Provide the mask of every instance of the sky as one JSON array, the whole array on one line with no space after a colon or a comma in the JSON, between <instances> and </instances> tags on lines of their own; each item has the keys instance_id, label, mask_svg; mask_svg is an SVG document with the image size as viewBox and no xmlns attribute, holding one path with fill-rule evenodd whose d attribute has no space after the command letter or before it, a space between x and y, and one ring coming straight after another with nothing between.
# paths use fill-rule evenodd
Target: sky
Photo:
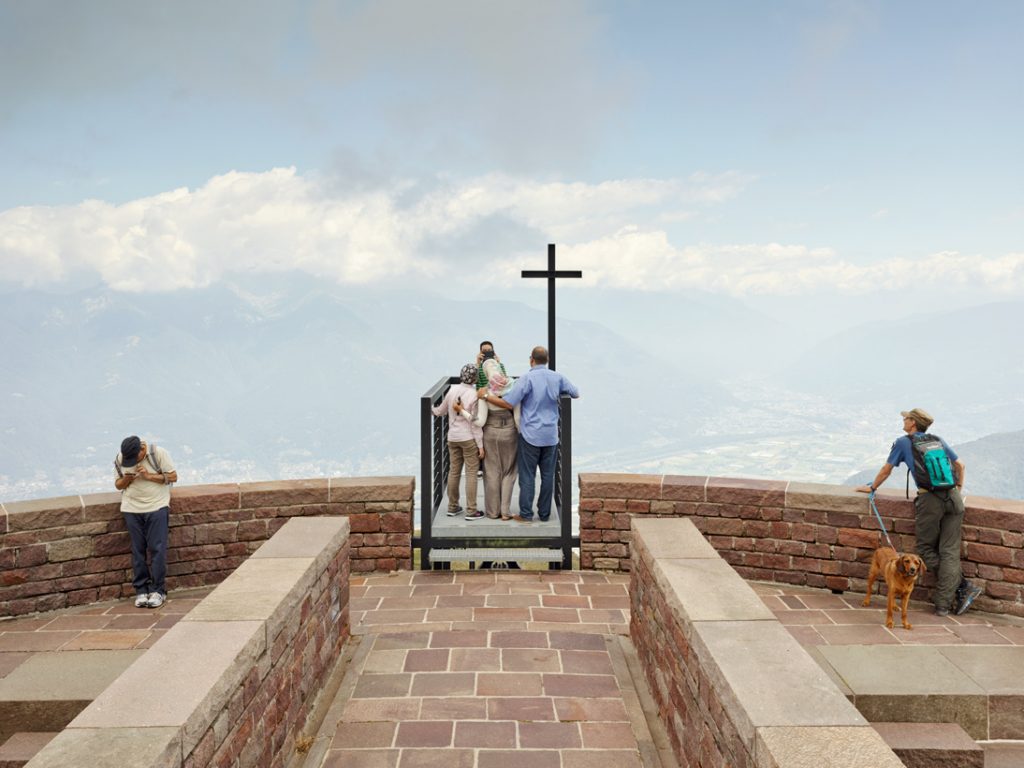
<instances>
[{"instance_id":1,"label":"sky","mask_svg":"<svg viewBox=\"0 0 1024 768\"><path fill-rule=\"evenodd\" d=\"M969 303L1024 296L1024 157L1020 139L1024 122L1024 4L1017 2L735 2L353 2L320 0L142 3L132 0L0 0L0 289L61 289L98 283L126 292L190 290L230 279L301 271L339 284L433 285L445 290L476 290L486 284L514 290L521 267L542 265L547 242L558 242L561 266L584 269L583 286L666 292L695 288L736 297L918 295L922 288Z\"/></svg>"}]
</instances>

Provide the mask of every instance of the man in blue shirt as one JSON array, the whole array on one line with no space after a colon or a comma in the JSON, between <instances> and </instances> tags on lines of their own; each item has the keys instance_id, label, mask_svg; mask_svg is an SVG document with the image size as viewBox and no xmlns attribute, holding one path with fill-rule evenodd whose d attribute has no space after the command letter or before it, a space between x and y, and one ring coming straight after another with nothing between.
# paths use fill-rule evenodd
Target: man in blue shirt
<instances>
[{"instance_id":1,"label":"man in blue shirt","mask_svg":"<svg viewBox=\"0 0 1024 768\"><path fill-rule=\"evenodd\" d=\"M550 517L558 442L559 404L561 394L567 394L574 399L579 397L579 391L566 377L548 368L548 353L545 347L533 348L530 359L531 370L517 380L512 390L503 398L489 394L486 388L481 388L477 394L488 403L509 409L521 404L520 419L520 431L517 464L520 493L519 503L520 513L511 518L517 522L528 523L532 521L536 473L539 466L541 479L537 510L540 520L545 521Z\"/></svg>"},{"instance_id":2,"label":"man in blue shirt","mask_svg":"<svg viewBox=\"0 0 1024 768\"><path fill-rule=\"evenodd\" d=\"M961 492L964 480L965 464L941 437L930 436L939 442L951 465L953 474L953 487L931 487L927 473L920 467L915 467L915 436L924 434L934 421L930 414L918 407L909 411L902 411L904 435L894 442L887 460L871 484L857 488L858 492L873 492L888 478L894 467L904 463L911 473L918 488L915 504L915 532L918 552L928 569L936 573L936 585L933 595L936 614L946 617L952 608L957 615L964 613L981 593L981 589L962 577L960 562L961 548L961 531L964 513L964 504Z\"/></svg>"}]
</instances>

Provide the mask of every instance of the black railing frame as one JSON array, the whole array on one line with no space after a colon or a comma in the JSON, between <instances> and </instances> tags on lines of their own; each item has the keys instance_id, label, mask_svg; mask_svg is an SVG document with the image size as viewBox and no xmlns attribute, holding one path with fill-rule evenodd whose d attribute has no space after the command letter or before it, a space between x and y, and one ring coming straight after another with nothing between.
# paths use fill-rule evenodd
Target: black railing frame
<instances>
[{"instance_id":1,"label":"black railing frame","mask_svg":"<svg viewBox=\"0 0 1024 768\"><path fill-rule=\"evenodd\" d=\"M433 416L432 407L439 404L450 386L459 382L459 377L442 377L420 398L421 442L421 473L420 536L413 539L413 546L420 548L422 570L431 570L430 553L433 548L432 521L440 505L449 474L450 464L446 442L448 419L447 414L437 417ZM561 570L572 570L572 549L579 546L579 539L572 536L572 400L564 394L560 400L559 445L556 463L554 501L558 508L561 524L560 537L522 537L522 546L562 548ZM487 547L488 537L445 537L443 541L446 547ZM500 539L507 543L508 535Z\"/></svg>"}]
</instances>

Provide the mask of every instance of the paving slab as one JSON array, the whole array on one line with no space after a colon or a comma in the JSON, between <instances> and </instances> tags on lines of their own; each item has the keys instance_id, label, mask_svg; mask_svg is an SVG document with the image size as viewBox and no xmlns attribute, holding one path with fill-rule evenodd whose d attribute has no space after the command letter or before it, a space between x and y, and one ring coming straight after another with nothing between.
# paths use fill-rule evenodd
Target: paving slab
<instances>
[{"instance_id":1,"label":"paving slab","mask_svg":"<svg viewBox=\"0 0 1024 768\"><path fill-rule=\"evenodd\" d=\"M143 651L69 651L40 653L27 659L0 681L0 743L15 733L25 731L60 731L140 656Z\"/></svg>"},{"instance_id":2,"label":"paving slab","mask_svg":"<svg viewBox=\"0 0 1024 768\"><path fill-rule=\"evenodd\" d=\"M971 646L948 646L937 649L940 653L978 685L982 690L989 694L1013 695L1024 696L1024 646Z\"/></svg>"},{"instance_id":3,"label":"paving slab","mask_svg":"<svg viewBox=\"0 0 1024 768\"><path fill-rule=\"evenodd\" d=\"M91 768L124 768L128 766L157 765L167 768L179 768L182 764L182 747L178 728L141 728L107 728L93 729L69 728L62 731L37 753L28 764L26 768L67 768L71 766L87 766Z\"/></svg>"},{"instance_id":4,"label":"paving slab","mask_svg":"<svg viewBox=\"0 0 1024 768\"><path fill-rule=\"evenodd\" d=\"M20 768L26 763L57 735L57 732L20 732L14 734L0 745L0 768Z\"/></svg>"},{"instance_id":5,"label":"paving slab","mask_svg":"<svg viewBox=\"0 0 1024 768\"><path fill-rule=\"evenodd\" d=\"M956 722L974 739L988 738L988 703L986 693L979 685L933 646L885 646L821 646L821 654L851 689L857 709L871 722Z\"/></svg>"},{"instance_id":6,"label":"paving slab","mask_svg":"<svg viewBox=\"0 0 1024 768\"><path fill-rule=\"evenodd\" d=\"M747 745L754 745L755 728L771 726L863 726L867 723L822 670L787 631L775 621L720 621L694 623L693 649L705 672L723 696L732 699L726 706L732 711L743 713L743 721L734 724ZM770 681L786 681L784 686Z\"/></svg>"},{"instance_id":7,"label":"paving slab","mask_svg":"<svg viewBox=\"0 0 1024 768\"><path fill-rule=\"evenodd\" d=\"M872 727L866 725L853 727L772 727L758 728L755 746L755 768L868 768L904 768L903 764Z\"/></svg>"},{"instance_id":8,"label":"paving slab","mask_svg":"<svg viewBox=\"0 0 1024 768\"><path fill-rule=\"evenodd\" d=\"M95 698L135 661L142 655L144 651L98 650L94 651L77 651L49 652L37 654L25 661L0 681L0 701L73 700L91 700Z\"/></svg>"},{"instance_id":9,"label":"paving slab","mask_svg":"<svg viewBox=\"0 0 1024 768\"><path fill-rule=\"evenodd\" d=\"M652 557L657 559L674 558L684 558L691 559L702 558L719 560L720 556L689 518L643 519L634 517L632 521L633 541L639 541L643 549Z\"/></svg>"},{"instance_id":10,"label":"paving slab","mask_svg":"<svg viewBox=\"0 0 1024 768\"><path fill-rule=\"evenodd\" d=\"M0 678L6 677L12 671L33 655L26 652L8 652L6 653L0 653Z\"/></svg>"},{"instance_id":11,"label":"paving slab","mask_svg":"<svg viewBox=\"0 0 1024 768\"><path fill-rule=\"evenodd\" d=\"M71 724L71 728L137 728L184 727L183 744L186 753L192 749L243 679L255 660L265 649L264 625L260 622L182 622L172 628L102 693Z\"/></svg>"},{"instance_id":12,"label":"paving slab","mask_svg":"<svg viewBox=\"0 0 1024 768\"><path fill-rule=\"evenodd\" d=\"M933 647L913 646L890 646L872 647L856 645L836 646L821 646L821 654L856 695L916 694L983 695L984 690L937 649Z\"/></svg>"},{"instance_id":13,"label":"paving slab","mask_svg":"<svg viewBox=\"0 0 1024 768\"><path fill-rule=\"evenodd\" d=\"M985 753L985 768L1021 768L1024 764L1024 743L995 742L982 743Z\"/></svg>"}]
</instances>

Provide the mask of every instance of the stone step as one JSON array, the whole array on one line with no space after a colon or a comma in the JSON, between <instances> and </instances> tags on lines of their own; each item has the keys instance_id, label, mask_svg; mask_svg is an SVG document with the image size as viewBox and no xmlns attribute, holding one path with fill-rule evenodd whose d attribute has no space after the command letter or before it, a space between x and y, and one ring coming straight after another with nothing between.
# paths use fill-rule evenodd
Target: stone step
<instances>
[{"instance_id":1,"label":"stone step","mask_svg":"<svg viewBox=\"0 0 1024 768\"><path fill-rule=\"evenodd\" d=\"M877 722L871 724L907 768L985 768L985 751L956 723L931 723Z\"/></svg>"},{"instance_id":2,"label":"stone step","mask_svg":"<svg viewBox=\"0 0 1024 768\"><path fill-rule=\"evenodd\" d=\"M25 661L0 681L0 744L16 732L60 731L145 651L69 651L40 653Z\"/></svg>"},{"instance_id":3,"label":"stone step","mask_svg":"<svg viewBox=\"0 0 1024 768\"><path fill-rule=\"evenodd\" d=\"M0 746L0 768L21 768L38 752L56 736L58 732L16 732Z\"/></svg>"},{"instance_id":4,"label":"stone step","mask_svg":"<svg viewBox=\"0 0 1024 768\"><path fill-rule=\"evenodd\" d=\"M975 740L1024 739L1024 646L946 645L832 645L818 646L817 661L826 663L847 688L855 706L869 722L956 722Z\"/></svg>"}]
</instances>

